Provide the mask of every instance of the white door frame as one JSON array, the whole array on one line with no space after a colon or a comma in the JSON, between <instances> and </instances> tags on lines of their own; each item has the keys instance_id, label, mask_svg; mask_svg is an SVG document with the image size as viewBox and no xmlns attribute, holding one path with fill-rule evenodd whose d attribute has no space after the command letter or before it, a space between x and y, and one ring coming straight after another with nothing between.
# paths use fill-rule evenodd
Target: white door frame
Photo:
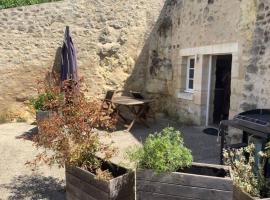
<instances>
[{"instance_id":1,"label":"white door frame","mask_svg":"<svg viewBox=\"0 0 270 200\"><path fill-rule=\"evenodd\" d=\"M211 89L212 79L211 77L213 69L213 56L221 55L232 54L232 76L230 77L234 77L234 78L239 76L239 64L237 60L238 60L239 45L236 41L236 43L228 43L220 44L205 46L191 48L181 49L179 53L181 57L186 56L203 55L209 55L209 63L208 84L207 102L206 109L206 126L210 125L209 124L210 114ZM236 59L236 64L234 60L234 59Z\"/></svg>"},{"instance_id":2,"label":"white door frame","mask_svg":"<svg viewBox=\"0 0 270 200\"><path fill-rule=\"evenodd\" d=\"M208 74L208 85L207 100L206 116L206 127L209 126L210 110L210 106L211 92L212 76L211 78L212 73L213 65L212 67L213 56L211 55L209 55L209 59Z\"/></svg>"}]
</instances>

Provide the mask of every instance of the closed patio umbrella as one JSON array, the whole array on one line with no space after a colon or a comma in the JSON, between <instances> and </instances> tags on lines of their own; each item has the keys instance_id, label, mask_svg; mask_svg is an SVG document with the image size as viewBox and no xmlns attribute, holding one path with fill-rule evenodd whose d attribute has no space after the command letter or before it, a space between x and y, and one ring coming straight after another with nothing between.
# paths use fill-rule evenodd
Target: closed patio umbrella
<instances>
[{"instance_id":1,"label":"closed patio umbrella","mask_svg":"<svg viewBox=\"0 0 270 200\"><path fill-rule=\"evenodd\" d=\"M78 83L78 77L77 61L76 52L71 36L69 27L67 26L65 31L63 47L62 46L61 57L61 87L63 87L64 81L69 80L71 80L75 82L76 83ZM75 88L78 92L79 88L78 84L77 84Z\"/></svg>"}]
</instances>

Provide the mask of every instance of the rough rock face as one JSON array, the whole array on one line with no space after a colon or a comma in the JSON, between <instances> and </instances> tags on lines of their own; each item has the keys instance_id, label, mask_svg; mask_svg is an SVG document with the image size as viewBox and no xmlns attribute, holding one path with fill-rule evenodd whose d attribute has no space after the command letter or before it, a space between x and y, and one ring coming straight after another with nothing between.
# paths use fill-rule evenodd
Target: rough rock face
<instances>
[{"instance_id":1,"label":"rough rock face","mask_svg":"<svg viewBox=\"0 0 270 200\"><path fill-rule=\"evenodd\" d=\"M269 46L270 42L270 1L257 0L256 9L257 10L254 36L252 42L252 47L247 58L246 72L245 77L245 83L243 93L243 100L241 106L242 110L246 110L258 108L268 108L269 110L270 104L269 98L270 92L270 86L269 88L270 80L270 59L269 61L270 54L270 50Z\"/></svg>"},{"instance_id":2,"label":"rough rock face","mask_svg":"<svg viewBox=\"0 0 270 200\"><path fill-rule=\"evenodd\" d=\"M66 0L54 3L50 3L10 9L0 11L0 105L0 110L11 107L20 107L24 101L36 94L36 80L41 79L45 76L45 72L59 66L59 50L62 45L64 29L66 25L70 26L73 38L78 54L79 74L85 78L85 82L88 87L90 96L97 96L104 93L105 90L114 88L115 89L123 87L129 75L133 70L135 65L146 65L147 59L142 59L143 48L146 48L145 43L156 21L163 6L165 0L150 0L146 1L140 0ZM125 87L140 88L143 82L138 80L136 84L131 81L131 85Z\"/></svg>"}]
</instances>

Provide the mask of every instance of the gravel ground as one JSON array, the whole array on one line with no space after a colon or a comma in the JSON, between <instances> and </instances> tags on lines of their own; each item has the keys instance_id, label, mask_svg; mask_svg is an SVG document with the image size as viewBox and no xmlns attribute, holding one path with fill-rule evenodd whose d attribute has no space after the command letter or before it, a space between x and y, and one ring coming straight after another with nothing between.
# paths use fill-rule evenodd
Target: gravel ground
<instances>
[{"instance_id":1,"label":"gravel ground","mask_svg":"<svg viewBox=\"0 0 270 200\"><path fill-rule=\"evenodd\" d=\"M31 137L37 131L35 126L29 125L24 123L0 124L0 200L21 200L28 199L35 200L39 199L56 200L61 200L65 199L64 182L64 169L60 169L56 167L50 168L46 166L42 166L34 170L29 167L25 166L26 162L34 158L38 151L32 146ZM112 133L110 137L102 137L103 141L109 142L113 141L119 152L112 160L114 162L126 166L130 166L128 161L126 159L125 152L132 146L141 144L149 134L159 131L168 126L173 126L181 131L186 145L191 149L194 157L194 161L216 164L218 163L219 155L219 146L216 141L216 136L207 135L202 133L203 127L182 127L178 124L167 120L161 120L161 121L149 123L150 129L137 125L131 132L119 131Z\"/></svg>"},{"instance_id":2,"label":"gravel ground","mask_svg":"<svg viewBox=\"0 0 270 200\"><path fill-rule=\"evenodd\" d=\"M30 125L23 123L13 123L11 124L6 124L0 125L0 199L3 200L25 200L29 199L34 200L42 199L55 200L61 200L65 199L64 186L64 169L60 169L57 167L50 168L46 166L42 166L37 169L33 169L25 165L26 162L34 158L38 151L33 146L31 141L23 138L31 138L31 136L36 130L35 126Z\"/></svg>"}]
</instances>

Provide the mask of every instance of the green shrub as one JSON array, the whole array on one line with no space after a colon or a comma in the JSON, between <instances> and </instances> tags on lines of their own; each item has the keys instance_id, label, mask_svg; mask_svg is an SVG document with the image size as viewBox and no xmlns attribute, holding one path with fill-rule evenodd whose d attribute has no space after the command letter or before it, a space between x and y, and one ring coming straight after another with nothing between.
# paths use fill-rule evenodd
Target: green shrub
<instances>
[{"instance_id":1,"label":"green shrub","mask_svg":"<svg viewBox=\"0 0 270 200\"><path fill-rule=\"evenodd\" d=\"M20 123L24 123L28 121L26 119L22 117L18 117L16 120L16 122Z\"/></svg>"},{"instance_id":2,"label":"green shrub","mask_svg":"<svg viewBox=\"0 0 270 200\"><path fill-rule=\"evenodd\" d=\"M0 114L0 124L3 124L6 123L11 121L9 120L7 115L4 114Z\"/></svg>"},{"instance_id":3,"label":"green shrub","mask_svg":"<svg viewBox=\"0 0 270 200\"><path fill-rule=\"evenodd\" d=\"M184 146L183 138L181 137L181 133L173 128L169 127L163 130L159 133L151 134L146 140L143 146L144 147L136 148L128 152L128 156L131 161L135 162L138 168L146 169L150 169L154 170L159 173L162 172L171 172L191 166L193 159L192 155L190 150Z\"/></svg>"},{"instance_id":4,"label":"green shrub","mask_svg":"<svg viewBox=\"0 0 270 200\"><path fill-rule=\"evenodd\" d=\"M36 111L44 111L46 110L45 105L45 94L42 94L38 96L39 97L33 98L31 100L31 104Z\"/></svg>"},{"instance_id":5,"label":"green shrub","mask_svg":"<svg viewBox=\"0 0 270 200\"><path fill-rule=\"evenodd\" d=\"M38 4L48 2L60 1L58 0L0 0L0 9L2 9L16 7L28 5Z\"/></svg>"},{"instance_id":6,"label":"green shrub","mask_svg":"<svg viewBox=\"0 0 270 200\"><path fill-rule=\"evenodd\" d=\"M53 104L57 102L60 102L55 100L60 99L58 98L62 99L64 98L63 96L59 96L59 94L56 94L52 92L46 92L48 93L40 94L35 98L33 98L30 100L31 104L36 111L46 111L54 108L57 106Z\"/></svg>"}]
</instances>

